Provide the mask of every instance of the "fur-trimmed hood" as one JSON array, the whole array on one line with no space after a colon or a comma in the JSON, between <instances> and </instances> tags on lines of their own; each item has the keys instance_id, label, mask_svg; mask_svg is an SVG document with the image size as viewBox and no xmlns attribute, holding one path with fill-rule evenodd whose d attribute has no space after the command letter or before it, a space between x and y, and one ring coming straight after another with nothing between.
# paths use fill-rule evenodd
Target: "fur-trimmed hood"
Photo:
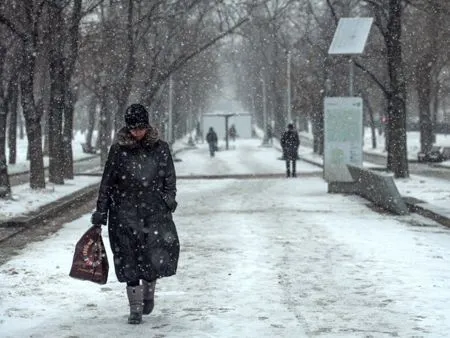
<instances>
[{"instance_id":1,"label":"fur-trimmed hood","mask_svg":"<svg viewBox=\"0 0 450 338\"><path fill-rule=\"evenodd\" d=\"M152 148L159 139L159 133L157 129L151 126L146 134L143 139L139 141L134 138L127 127L124 127L119 130L115 138L115 142L121 146L129 148L135 148L141 145Z\"/></svg>"}]
</instances>

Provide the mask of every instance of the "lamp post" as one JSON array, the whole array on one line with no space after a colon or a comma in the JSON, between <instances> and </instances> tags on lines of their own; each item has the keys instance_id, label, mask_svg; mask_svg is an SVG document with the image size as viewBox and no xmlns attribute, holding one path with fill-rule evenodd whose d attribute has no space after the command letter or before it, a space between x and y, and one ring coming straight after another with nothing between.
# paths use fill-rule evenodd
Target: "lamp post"
<instances>
[{"instance_id":1,"label":"lamp post","mask_svg":"<svg viewBox=\"0 0 450 338\"><path fill-rule=\"evenodd\" d=\"M261 78L262 85L263 99L263 122L264 134L263 143L264 145L268 144L267 131L268 118L267 117L267 107L266 88L266 84L264 78Z\"/></svg>"},{"instance_id":2,"label":"lamp post","mask_svg":"<svg viewBox=\"0 0 450 338\"><path fill-rule=\"evenodd\" d=\"M102 71L99 76L100 77L101 95L100 105L99 124L99 129L100 149L100 158L101 166L104 166L106 164L108 153L108 136L107 138L108 131L107 108L107 95L106 72Z\"/></svg>"},{"instance_id":3,"label":"lamp post","mask_svg":"<svg viewBox=\"0 0 450 338\"><path fill-rule=\"evenodd\" d=\"M291 53L292 52L288 51L287 56L287 117L288 123L291 123L292 121L291 106Z\"/></svg>"},{"instance_id":4,"label":"lamp post","mask_svg":"<svg viewBox=\"0 0 450 338\"><path fill-rule=\"evenodd\" d=\"M170 75L169 80L169 88L168 117L168 122L167 141L171 147L172 146L173 140L173 134L172 136L173 130L173 119L172 121L173 115L172 109L173 105L173 84L172 75Z\"/></svg>"},{"instance_id":5,"label":"lamp post","mask_svg":"<svg viewBox=\"0 0 450 338\"><path fill-rule=\"evenodd\" d=\"M174 163L175 162L179 162L182 160L178 158L177 158L172 149L174 141L173 136L173 82L172 75L170 75L169 78L169 83L168 112L167 133L165 133L166 141L169 145L169 148L173 158Z\"/></svg>"}]
</instances>

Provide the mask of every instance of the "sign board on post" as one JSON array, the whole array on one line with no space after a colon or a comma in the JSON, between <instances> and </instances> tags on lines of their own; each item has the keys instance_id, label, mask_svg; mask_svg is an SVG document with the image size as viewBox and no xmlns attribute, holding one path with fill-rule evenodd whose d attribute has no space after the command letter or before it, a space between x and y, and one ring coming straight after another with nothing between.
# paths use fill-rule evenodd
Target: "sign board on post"
<instances>
[{"instance_id":1,"label":"sign board on post","mask_svg":"<svg viewBox=\"0 0 450 338\"><path fill-rule=\"evenodd\" d=\"M327 182L353 182L352 178L347 168L346 164L351 164L357 166L362 166L362 146L363 138L362 131L363 105L361 97L326 97L324 104L324 178Z\"/></svg>"},{"instance_id":2,"label":"sign board on post","mask_svg":"<svg viewBox=\"0 0 450 338\"><path fill-rule=\"evenodd\" d=\"M328 52L330 54L362 54L368 37L373 20L373 18L367 18L357 17L355 18L342 18L339 20L337 28Z\"/></svg>"}]
</instances>

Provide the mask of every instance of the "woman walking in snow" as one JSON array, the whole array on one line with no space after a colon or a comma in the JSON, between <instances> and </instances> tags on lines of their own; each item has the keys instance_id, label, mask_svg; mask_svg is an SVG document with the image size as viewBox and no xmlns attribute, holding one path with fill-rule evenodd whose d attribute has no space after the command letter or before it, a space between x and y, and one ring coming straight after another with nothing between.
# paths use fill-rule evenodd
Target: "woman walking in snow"
<instances>
[{"instance_id":1,"label":"woman walking in snow","mask_svg":"<svg viewBox=\"0 0 450 338\"><path fill-rule=\"evenodd\" d=\"M125 127L118 132L115 141L111 147L104 170L99 192L96 211L92 214L92 224L97 225L104 225L108 222L108 227L111 249L113 253L115 272L119 282L128 283L126 288L130 309L128 324L141 324L143 314L150 314L154 306L154 295L157 278L170 276L176 273L179 254L179 241L172 215L177 206L176 198L176 174L171 154L167 143L159 139L157 130L149 124L148 113L143 105L133 103L125 112Z\"/></svg>"}]
</instances>

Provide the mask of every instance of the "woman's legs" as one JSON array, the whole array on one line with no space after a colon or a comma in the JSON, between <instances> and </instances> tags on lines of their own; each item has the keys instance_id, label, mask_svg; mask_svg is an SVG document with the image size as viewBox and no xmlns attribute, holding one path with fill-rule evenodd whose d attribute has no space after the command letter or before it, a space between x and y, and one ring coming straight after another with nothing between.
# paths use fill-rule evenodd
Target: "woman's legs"
<instances>
[{"instance_id":1,"label":"woman's legs","mask_svg":"<svg viewBox=\"0 0 450 338\"><path fill-rule=\"evenodd\" d=\"M127 282L127 294L129 302L130 310L130 314L128 320L128 324L140 324L142 320L143 306L143 286L137 281Z\"/></svg>"},{"instance_id":2,"label":"woman's legs","mask_svg":"<svg viewBox=\"0 0 450 338\"><path fill-rule=\"evenodd\" d=\"M154 307L154 297L156 284L156 280L148 282L149 281L142 280L143 290L143 302L144 306L143 310L143 314L150 314L152 311Z\"/></svg>"}]
</instances>

